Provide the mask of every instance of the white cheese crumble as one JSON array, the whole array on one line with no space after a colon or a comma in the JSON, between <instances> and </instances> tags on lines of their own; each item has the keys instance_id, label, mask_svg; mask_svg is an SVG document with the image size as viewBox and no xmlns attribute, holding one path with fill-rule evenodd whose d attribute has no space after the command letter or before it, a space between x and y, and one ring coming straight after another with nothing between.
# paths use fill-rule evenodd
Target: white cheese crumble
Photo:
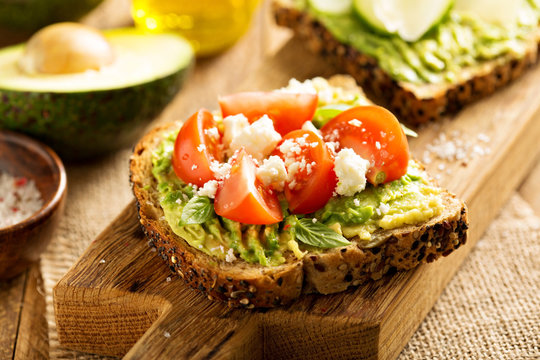
<instances>
[{"instance_id":1,"label":"white cheese crumble","mask_svg":"<svg viewBox=\"0 0 540 360\"><path fill-rule=\"evenodd\" d=\"M218 127L210 127L212 128L205 129L204 132L206 135L216 140L220 139L219 138L219 132L217 128Z\"/></svg>"},{"instance_id":2,"label":"white cheese crumble","mask_svg":"<svg viewBox=\"0 0 540 360\"><path fill-rule=\"evenodd\" d=\"M197 194L200 196L206 196L212 199L216 197L215 196L218 186L218 181L214 180L208 180L203 186L203 187L198 190Z\"/></svg>"},{"instance_id":3,"label":"white cheese crumble","mask_svg":"<svg viewBox=\"0 0 540 360\"><path fill-rule=\"evenodd\" d=\"M322 134L319 129L316 128L314 124L310 121L305 121L301 128L302 130L311 131L321 138L322 138Z\"/></svg>"},{"instance_id":4,"label":"white cheese crumble","mask_svg":"<svg viewBox=\"0 0 540 360\"><path fill-rule=\"evenodd\" d=\"M311 147L313 143L308 143L306 139L308 135L306 133L303 137L285 140L279 147L278 150L283 154L285 167L287 172L287 179L288 185L291 190L296 188L298 184L296 178L299 173L303 172L309 176L314 170L316 166L316 162L307 162L304 156L300 156L305 148Z\"/></svg>"},{"instance_id":5,"label":"white cheese crumble","mask_svg":"<svg viewBox=\"0 0 540 360\"><path fill-rule=\"evenodd\" d=\"M236 260L237 259L232 248L229 248L229 249L226 254L225 257L226 262L232 262Z\"/></svg>"},{"instance_id":6,"label":"white cheese crumble","mask_svg":"<svg viewBox=\"0 0 540 360\"><path fill-rule=\"evenodd\" d=\"M213 160L210 164L210 169L214 174L214 175L217 180L222 180L226 178L229 174L231 169L231 165L228 163L222 163L216 160Z\"/></svg>"},{"instance_id":7,"label":"white cheese crumble","mask_svg":"<svg viewBox=\"0 0 540 360\"><path fill-rule=\"evenodd\" d=\"M287 179L287 172L284 161L278 156L274 155L266 159L262 163L257 170L257 177L262 181L265 186L270 186L274 189L278 191L282 191L284 187L284 184Z\"/></svg>"},{"instance_id":8,"label":"white cheese crumble","mask_svg":"<svg viewBox=\"0 0 540 360\"><path fill-rule=\"evenodd\" d=\"M243 147L255 160L262 160L272 152L281 139L281 135L275 131L272 120L268 116L264 115L264 116L241 130L238 135L233 138L230 146L231 150L235 151Z\"/></svg>"},{"instance_id":9,"label":"white cheese crumble","mask_svg":"<svg viewBox=\"0 0 540 360\"><path fill-rule=\"evenodd\" d=\"M390 206L384 203L381 203L377 209L380 214L385 215L387 214L390 209Z\"/></svg>"},{"instance_id":10,"label":"white cheese crumble","mask_svg":"<svg viewBox=\"0 0 540 360\"><path fill-rule=\"evenodd\" d=\"M338 195L351 196L365 189L366 183L366 173L369 167L369 161L362 158L351 149L345 148L338 153L335 159L335 171L338 178L338 182L335 190Z\"/></svg>"},{"instance_id":11,"label":"white cheese crumble","mask_svg":"<svg viewBox=\"0 0 540 360\"><path fill-rule=\"evenodd\" d=\"M360 105L368 105L369 103L364 95L358 98L358 91L349 91L342 87L334 87L325 79L321 77L317 77L312 79L301 82L293 78L289 82L288 86L281 89L278 91L293 93L303 93L318 94L318 101L320 106L335 103L348 103L356 101ZM351 86L355 86L354 80L352 79Z\"/></svg>"},{"instance_id":12,"label":"white cheese crumble","mask_svg":"<svg viewBox=\"0 0 540 360\"><path fill-rule=\"evenodd\" d=\"M229 147L234 138L238 136L242 131L243 129L248 127L249 125L248 119L242 114L226 116L223 120L224 129L223 144L225 147Z\"/></svg>"},{"instance_id":13,"label":"white cheese crumble","mask_svg":"<svg viewBox=\"0 0 540 360\"><path fill-rule=\"evenodd\" d=\"M349 124L357 127L361 127L362 126L362 122L360 120L356 119L353 119L348 122Z\"/></svg>"}]
</instances>

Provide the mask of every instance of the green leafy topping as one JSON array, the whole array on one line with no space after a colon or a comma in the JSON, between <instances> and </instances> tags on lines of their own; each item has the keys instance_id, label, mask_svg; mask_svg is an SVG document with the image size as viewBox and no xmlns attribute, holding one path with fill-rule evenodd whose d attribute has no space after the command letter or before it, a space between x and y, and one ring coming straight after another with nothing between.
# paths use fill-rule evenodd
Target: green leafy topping
<instances>
[{"instance_id":1,"label":"green leafy topping","mask_svg":"<svg viewBox=\"0 0 540 360\"><path fill-rule=\"evenodd\" d=\"M213 205L210 200L207 196L195 196L190 199L184 207L182 212L181 219L181 223L185 225L198 224L203 224L214 216L214 209Z\"/></svg>"},{"instance_id":2,"label":"green leafy topping","mask_svg":"<svg viewBox=\"0 0 540 360\"><path fill-rule=\"evenodd\" d=\"M318 128L320 128L326 124L329 121L338 115L342 112L352 107L352 105L344 104L332 104L317 108L317 109L312 120L313 124Z\"/></svg>"},{"instance_id":3,"label":"green leafy topping","mask_svg":"<svg viewBox=\"0 0 540 360\"><path fill-rule=\"evenodd\" d=\"M297 240L305 244L321 248L331 248L349 245L350 243L347 239L322 223L315 222L310 218L304 218L296 221L295 226L294 225Z\"/></svg>"}]
</instances>

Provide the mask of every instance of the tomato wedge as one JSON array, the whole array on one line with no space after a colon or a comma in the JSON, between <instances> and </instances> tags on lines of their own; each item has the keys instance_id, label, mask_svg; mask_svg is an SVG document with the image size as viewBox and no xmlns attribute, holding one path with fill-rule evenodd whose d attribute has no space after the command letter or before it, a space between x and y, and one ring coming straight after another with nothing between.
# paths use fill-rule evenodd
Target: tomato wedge
<instances>
[{"instance_id":1,"label":"tomato wedge","mask_svg":"<svg viewBox=\"0 0 540 360\"><path fill-rule=\"evenodd\" d=\"M203 186L206 182L215 178L213 173L210 168L210 163L214 160L221 161L222 155L220 150L221 136L217 129L213 115L208 110L202 109L191 116L183 125L176 139L172 159L172 166L177 176L185 182L199 186Z\"/></svg>"},{"instance_id":2,"label":"tomato wedge","mask_svg":"<svg viewBox=\"0 0 540 360\"><path fill-rule=\"evenodd\" d=\"M216 214L238 222L249 224L272 224L281 221L283 217L279 201L276 193L265 187L256 177L256 166L252 158L246 153L243 148L235 153L231 161L231 168L230 175L224 179L222 184L218 187L215 198L214 206Z\"/></svg>"},{"instance_id":3,"label":"tomato wedge","mask_svg":"<svg viewBox=\"0 0 540 360\"><path fill-rule=\"evenodd\" d=\"M219 97L219 104L224 118L230 115L243 114L247 117L250 123L254 122L262 116L266 114L273 120L275 129L283 136L293 130L300 129L304 122L312 119L317 107L318 97L316 94L303 93L292 93L272 91L270 92L245 92Z\"/></svg>"},{"instance_id":4,"label":"tomato wedge","mask_svg":"<svg viewBox=\"0 0 540 360\"><path fill-rule=\"evenodd\" d=\"M368 160L371 164L367 174L367 180L375 185L392 181L401 178L406 172L410 157L407 139L396 117L390 111L378 106L359 106L347 110L338 115L321 128L324 139L328 141L337 142L340 148L350 148L363 158Z\"/></svg>"},{"instance_id":5,"label":"tomato wedge","mask_svg":"<svg viewBox=\"0 0 540 360\"><path fill-rule=\"evenodd\" d=\"M334 157L322 139L312 131L306 130L296 130L287 134L278 145L273 155L279 155L284 161L290 178L285 187L285 195L289 205L289 210L294 214L305 214L313 212L323 207L332 196L338 181L334 171Z\"/></svg>"}]
</instances>

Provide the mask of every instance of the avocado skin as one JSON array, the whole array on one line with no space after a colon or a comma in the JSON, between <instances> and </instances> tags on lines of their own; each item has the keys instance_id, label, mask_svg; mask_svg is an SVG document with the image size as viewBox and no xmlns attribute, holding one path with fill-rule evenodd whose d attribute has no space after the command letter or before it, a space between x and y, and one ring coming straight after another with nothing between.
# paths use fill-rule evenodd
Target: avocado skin
<instances>
[{"instance_id":1,"label":"avocado skin","mask_svg":"<svg viewBox=\"0 0 540 360\"><path fill-rule=\"evenodd\" d=\"M0 127L25 133L38 139L55 149L64 160L82 160L105 154L133 144L147 124L156 117L173 98L180 88L191 69L191 65L168 76L142 84L129 87L107 90L62 93L48 92L31 92L0 89Z\"/></svg>"},{"instance_id":2,"label":"avocado skin","mask_svg":"<svg viewBox=\"0 0 540 360\"><path fill-rule=\"evenodd\" d=\"M103 0L19 0L15 1L11 0L0 0L0 26L16 30L35 31L45 26L56 22L77 20L95 8Z\"/></svg>"}]
</instances>

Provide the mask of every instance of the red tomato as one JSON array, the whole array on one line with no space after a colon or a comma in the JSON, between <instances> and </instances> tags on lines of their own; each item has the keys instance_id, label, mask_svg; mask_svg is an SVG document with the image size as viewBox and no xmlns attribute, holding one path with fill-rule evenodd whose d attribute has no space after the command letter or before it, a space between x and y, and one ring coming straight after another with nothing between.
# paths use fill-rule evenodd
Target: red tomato
<instances>
[{"instance_id":1,"label":"red tomato","mask_svg":"<svg viewBox=\"0 0 540 360\"><path fill-rule=\"evenodd\" d=\"M185 182L201 186L208 181L214 179L214 175L210 168L211 161L216 160L220 161L223 158L220 150L221 136L217 130L216 123L212 114L207 110L201 109L190 117L183 125L176 139L172 159L172 166L177 176Z\"/></svg>"},{"instance_id":2,"label":"red tomato","mask_svg":"<svg viewBox=\"0 0 540 360\"><path fill-rule=\"evenodd\" d=\"M285 195L288 202L291 213L298 214L305 214L313 212L324 206L332 196L337 183L337 179L334 170L334 159L332 154L322 139L317 135L311 131L301 130L296 130L287 134L282 140L274 152L274 155L279 155L284 161L289 173L295 172L293 180L285 185ZM292 141L298 145L300 150L296 149L287 153L281 151L280 146L287 141Z\"/></svg>"},{"instance_id":3,"label":"red tomato","mask_svg":"<svg viewBox=\"0 0 540 360\"><path fill-rule=\"evenodd\" d=\"M293 130L300 129L304 122L312 119L317 106L318 98L317 94L299 93L273 92L244 92L220 97L219 102L223 117L242 113L247 117L250 123L254 122L262 116L266 114L273 120L275 129L283 136Z\"/></svg>"},{"instance_id":4,"label":"red tomato","mask_svg":"<svg viewBox=\"0 0 540 360\"><path fill-rule=\"evenodd\" d=\"M378 106L359 106L347 110L338 115L321 128L325 140L339 143L339 148L351 148L363 158L369 160L371 164L367 174L367 180L375 185L392 181L401 178L406 172L410 156L407 139L396 117L390 111Z\"/></svg>"},{"instance_id":5,"label":"red tomato","mask_svg":"<svg viewBox=\"0 0 540 360\"><path fill-rule=\"evenodd\" d=\"M217 189L214 205L216 214L238 222L249 224L272 224L281 221L283 217L279 201L276 193L265 187L256 177L256 166L252 158L248 156L244 149L241 149L232 157L230 174Z\"/></svg>"}]
</instances>

